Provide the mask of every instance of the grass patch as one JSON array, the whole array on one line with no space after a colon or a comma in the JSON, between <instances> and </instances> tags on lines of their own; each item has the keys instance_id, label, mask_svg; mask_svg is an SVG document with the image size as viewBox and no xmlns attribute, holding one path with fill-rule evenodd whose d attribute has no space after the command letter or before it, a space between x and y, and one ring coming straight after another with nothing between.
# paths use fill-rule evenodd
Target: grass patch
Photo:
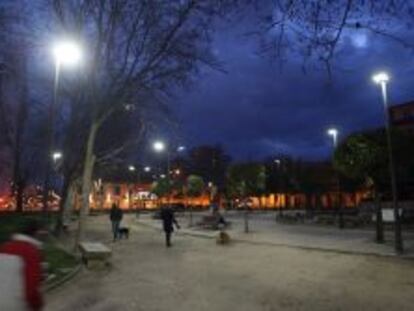
<instances>
[{"instance_id":1,"label":"grass patch","mask_svg":"<svg viewBox=\"0 0 414 311\"><path fill-rule=\"evenodd\" d=\"M77 265L77 259L60 248L54 243L53 239L48 239L44 242L43 255L45 260L48 264L48 276L54 276L48 280L54 281L66 275L73 268ZM7 241L13 233L17 232L28 218L32 219L35 218L42 221L42 215L26 214L0 214L0 243ZM53 216L48 219L48 225L54 223L54 218Z\"/></svg>"},{"instance_id":2,"label":"grass patch","mask_svg":"<svg viewBox=\"0 0 414 311\"><path fill-rule=\"evenodd\" d=\"M53 280L63 277L68 274L71 270L73 268L77 265L78 262L76 258L60 248L55 246L53 243L45 243L44 252L45 261L49 264L48 269L48 274L56 276L50 280Z\"/></svg>"}]
</instances>

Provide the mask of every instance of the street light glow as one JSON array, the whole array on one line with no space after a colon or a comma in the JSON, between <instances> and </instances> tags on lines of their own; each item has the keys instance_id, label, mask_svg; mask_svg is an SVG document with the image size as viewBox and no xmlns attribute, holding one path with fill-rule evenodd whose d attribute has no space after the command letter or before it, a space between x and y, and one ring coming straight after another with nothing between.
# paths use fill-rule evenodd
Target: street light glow
<instances>
[{"instance_id":1,"label":"street light glow","mask_svg":"<svg viewBox=\"0 0 414 311\"><path fill-rule=\"evenodd\" d=\"M333 141L334 148L338 147L337 146L338 141L337 140L338 134L338 130L335 128L331 128L327 130L327 134L332 137Z\"/></svg>"},{"instance_id":2,"label":"street light glow","mask_svg":"<svg viewBox=\"0 0 414 311\"><path fill-rule=\"evenodd\" d=\"M152 169L148 166L144 167L144 169L145 172L150 172L151 170Z\"/></svg>"},{"instance_id":3,"label":"street light glow","mask_svg":"<svg viewBox=\"0 0 414 311\"><path fill-rule=\"evenodd\" d=\"M80 62L81 58L82 58L82 54L80 46L76 43L72 41L62 41L57 43L56 43L53 48L53 53L56 63L63 65L72 66L73 66Z\"/></svg>"},{"instance_id":4,"label":"street light glow","mask_svg":"<svg viewBox=\"0 0 414 311\"><path fill-rule=\"evenodd\" d=\"M53 153L52 156L53 160L56 161L62 158L62 156L63 156L61 152L57 151Z\"/></svg>"},{"instance_id":5,"label":"street light glow","mask_svg":"<svg viewBox=\"0 0 414 311\"><path fill-rule=\"evenodd\" d=\"M131 172L136 170L136 168L132 165L131 164L128 168L130 172L131 170Z\"/></svg>"},{"instance_id":6,"label":"street light glow","mask_svg":"<svg viewBox=\"0 0 414 311\"><path fill-rule=\"evenodd\" d=\"M160 141L155 141L157 142L154 142L153 146L154 150L158 152L162 152L165 148L165 144L164 143Z\"/></svg>"},{"instance_id":7,"label":"street light glow","mask_svg":"<svg viewBox=\"0 0 414 311\"><path fill-rule=\"evenodd\" d=\"M330 128L329 130L328 128L327 134L331 136L336 137L338 134L338 130L335 128Z\"/></svg>"},{"instance_id":8,"label":"street light glow","mask_svg":"<svg viewBox=\"0 0 414 311\"><path fill-rule=\"evenodd\" d=\"M182 152L187 148L184 146L179 146L177 149L178 152Z\"/></svg>"},{"instance_id":9,"label":"street light glow","mask_svg":"<svg viewBox=\"0 0 414 311\"><path fill-rule=\"evenodd\" d=\"M388 74L385 72L381 72L374 74L372 77L373 82L377 84L387 83L389 80L390 79Z\"/></svg>"}]
</instances>

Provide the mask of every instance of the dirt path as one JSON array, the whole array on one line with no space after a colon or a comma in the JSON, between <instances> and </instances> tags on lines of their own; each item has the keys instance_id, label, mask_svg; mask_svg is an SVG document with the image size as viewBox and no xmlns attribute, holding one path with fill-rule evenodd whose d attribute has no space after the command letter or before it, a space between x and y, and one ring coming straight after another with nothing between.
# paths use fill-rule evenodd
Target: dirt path
<instances>
[{"instance_id":1,"label":"dirt path","mask_svg":"<svg viewBox=\"0 0 414 311\"><path fill-rule=\"evenodd\" d=\"M130 240L117 243L113 246L113 268L106 272L84 272L69 284L50 294L46 311L119 310L168 310L191 311L234 310L241 311L261 310L265 311L280 310L412 310L414 303L414 262L395 259L385 259L367 256L356 256L324 253L284 248L242 244L238 244L227 247L218 246L211 240L180 235L175 237L172 249L165 249L160 232L140 226L138 232L133 232ZM109 240L109 234L104 237Z\"/></svg>"}]
</instances>

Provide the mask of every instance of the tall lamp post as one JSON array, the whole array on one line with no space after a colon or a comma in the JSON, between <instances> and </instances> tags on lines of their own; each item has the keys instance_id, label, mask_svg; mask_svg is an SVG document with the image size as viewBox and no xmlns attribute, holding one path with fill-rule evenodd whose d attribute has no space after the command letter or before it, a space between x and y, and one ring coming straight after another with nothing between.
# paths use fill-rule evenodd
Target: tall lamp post
<instances>
[{"instance_id":1,"label":"tall lamp post","mask_svg":"<svg viewBox=\"0 0 414 311\"><path fill-rule=\"evenodd\" d=\"M335 171L335 179L337 195L338 212L339 220L338 224L340 229L344 229L344 222L342 204L341 194L340 183L338 172ZM328 129L327 134L332 137L333 148L334 152L338 146L338 137L339 131L335 128L332 128ZM332 157L332 163L333 161L333 155Z\"/></svg>"},{"instance_id":2,"label":"tall lamp post","mask_svg":"<svg viewBox=\"0 0 414 311\"><path fill-rule=\"evenodd\" d=\"M275 159L273 162L276 164L277 168L277 174L278 178L277 181L279 189L280 192L282 190L281 183L282 185L281 168L281 160L279 159ZM281 219L282 215L282 206L280 203L279 208L279 216ZM276 219L277 221L277 217L276 215Z\"/></svg>"},{"instance_id":3,"label":"tall lamp post","mask_svg":"<svg viewBox=\"0 0 414 311\"><path fill-rule=\"evenodd\" d=\"M131 209L131 208L133 205L133 192L131 188L131 184L129 184L128 187L128 207L130 211ZM135 166L129 164L128 169L131 173L134 173L136 170Z\"/></svg>"},{"instance_id":4,"label":"tall lamp post","mask_svg":"<svg viewBox=\"0 0 414 311\"><path fill-rule=\"evenodd\" d=\"M53 154L54 144L54 133L55 113L58 103L58 95L60 75L61 68L65 66L66 67L76 66L80 62L82 55L81 49L79 45L72 41L63 41L56 43L53 47L53 53L55 64L54 90L53 95L53 101L49 108L49 114L48 116L49 120L47 138L47 154L46 171L43 190L43 210L47 215L48 207L48 196L50 188L50 183L53 161L56 161L54 152Z\"/></svg>"},{"instance_id":5,"label":"tall lamp post","mask_svg":"<svg viewBox=\"0 0 414 311\"><path fill-rule=\"evenodd\" d=\"M165 151L166 152L167 160L167 171L166 176L169 187L171 179L170 177L171 171L170 173L171 168L170 157L171 157L170 150L166 145L165 143L159 140L153 143L153 148L156 152L160 153ZM177 152L184 152L186 149L186 147L181 145L174 150Z\"/></svg>"},{"instance_id":6,"label":"tall lamp post","mask_svg":"<svg viewBox=\"0 0 414 311\"><path fill-rule=\"evenodd\" d=\"M380 72L373 75L372 78L373 82L380 86L384 110L385 124L387 141L387 145L389 160L389 165L390 177L392 196L394 215L394 219L395 241L395 249L397 253L403 253L403 243L401 225L400 215L398 205L397 183L396 178L394 159L392 149L392 140L390 127L391 127L388 108L388 103L387 84L390 80L389 75L385 72Z\"/></svg>"},{"instance_id":7,"label":"tall lamp post","mask_svg":"<svg viewBox=\"0 0 414 311\"><path fill-rule=\"evenodd\" d=\"M168 193L171 191L170 190L170 173L169 175L170 169L170 155L169 151L166 147L165 143L161 141L155 141L153 144L153 148L157 153L161 153L165 151L166 151L167 161L167 174L166 174L168 189L169 190ZM168 205L169 203L169 199L168 200ZM169 197L169 193L168 195L168 199Z\"/></svg>"}]
</instances>

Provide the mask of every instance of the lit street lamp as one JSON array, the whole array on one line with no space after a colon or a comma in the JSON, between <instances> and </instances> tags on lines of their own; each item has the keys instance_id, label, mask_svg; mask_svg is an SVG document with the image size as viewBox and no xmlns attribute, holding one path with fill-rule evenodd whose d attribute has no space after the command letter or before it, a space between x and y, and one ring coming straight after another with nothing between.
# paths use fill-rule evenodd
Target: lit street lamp
<instances>
[{"instance_id":1,"label":"lit street lamp","mask_svg":"<svg viewBox=\"0 0 414 311\"><path fill-rule=\"evenodd\" d=\"M55 111L57 107L60 72L62 66L68 67L77 65L80 61L82 57L81 47L76 43L72 41L62 41L55 44L52 50L55 63L54 91L53 96L53 101L49 108L49 125L47 137L49 154L52 154L54 146L54 133ZM48 198L52 166L51 159L47 159L46 170L43 191L43 208L45 213L47 213L48 207ZM54 157L52 156L53 161L55 161Z\"/></svg>"},{"instance_id":2,"label":"lit street lamp","mask_svg":"<svg viewBox=\"0 0 414 311\"><path fill-rule=\"evenodd\" d=\"M338 130L335 128L330 128L329 130L328 128L327 134L332 137L333 141L333 145L335 149L337 146L337 144Z\"/></svg>"},{"instance_id":3,"label":"lit street lamp","mask_svg":"<svg viewBox=\"0 0 414 311\"><path fill-rule=\"evenodd\" d=\"M168 178L171 173L170 166L170 151L167 147L165 143L161 141L155 141L153 144L153 148L156 152L160 153L166 151L167 157L167 174L166 174ZM175 151L179 153L184 152L186 149L186 147L181 145L176 148ZM150 169L151 168L148 168L148 172ZM179 172L177 175L180 174Z\"/></svg>"},{"instance_id":4,"label":"lit street lamp","mask_svg":"<svg viewBox=\"0 0 414 311\"><path fill-rule=\"evenodd\" d=\"M58 151L57 151L52 154L52 158L55 163L63 157L62 153Z\"/></svg>"},{"instance_id":5,"label":"lit street lamp","mask_svg":"<svg viewBox=\"0 0 414 311\"><path fill-rule=\"evenodd\" d=\"M165 143L159 140L153 143L153 148L156 152L160 153L166 151L167 161L167 170L165 175L163 174L159 177L163 178L167 178L168 184L170 184L170 177L171 171L170 166L170 150L166 145ZM185 151L186 147L181 145L182 146L178 146L175 150L177 152L181 152ZM179 172L177 175L181 173L179 170ZM174 172L177 173L177 171Z\"/></svg>"},{"instance_id":6,"label":"lit street lamp","mask_svg":"<svg viewBox=\"0 0 414 311\"><path fill-rule=\"evenodd\" d=\"M156 141L155 143L154 141L153 147L156 152L160 152L164 151L165 148L165 144L161 141Z\"/></svg>"},{"instance_id":7,"label":"lit street lamp","mask_svg":"<svg viewBox=\"0 0 414 311\"><path fill-rule=\"evenodd\" d=\"M69 66L76 66L80 61L82 57L82 54L80 46L75 42L73 41L62 41L57 43L56 43L53 48L53 52L55 59L56 64L60 65Z\"/></svg>"},{"instance_id":8,"label":"lit street lamp","mask_svg":"<svg viewBox=\"0 0 414 311\"><path fill-rule=\"evenodd\" d=\"M275 159L272 161L276 164L277 168L277 183L279 191L282 192L282 184L281 169L280 171L281 165L281 160L279 159ZM283 216L282 205L280 204L278 209L279 213L279 217L281 218ZM276 214L275 220L277 221L278 216ZM279 199L279 194L278 197Z\"/></svg>"},{"instance_id":9,"label":"lit street lamp","mask_svg":"<svg viewBox=\"0 0 414 311\"><path fill-rule=\"evenodd\" d=\"M340 229L344 229L344 222L342 206L342 201L341 192L340 181L339 176L337 171L335 169L335 175L337 195L338 213L339 218L339 222L338 224ZM338 139L339 131L335 128L331 128L327 130L327 135L331 136L332 138L333 146L334 152L338 146ZM333 165L333 155L332 157L332 167Z\"/></svg>"},{"instance_id":10,"label":"lit street lamp","mask_svg":"<svg viewBox=\"0 0 414 311\"><path fill-rule=\"evenodd\" d=\"M393 154L392 149L392 140L390 128L390 123L388 107L388 103L387 84L390 80L389 75L385 72L380 72L372 76L373 83L380 85L382 98L384 109L385 124L387 140L387 144L389 157L389 165L392 196L394 214L394 218L395 226L394 224L395 236L395 249L397 253L403 253L403 244L401 226L400 215L398 206L396 177Z\"/></svg>"}]
</instances>

